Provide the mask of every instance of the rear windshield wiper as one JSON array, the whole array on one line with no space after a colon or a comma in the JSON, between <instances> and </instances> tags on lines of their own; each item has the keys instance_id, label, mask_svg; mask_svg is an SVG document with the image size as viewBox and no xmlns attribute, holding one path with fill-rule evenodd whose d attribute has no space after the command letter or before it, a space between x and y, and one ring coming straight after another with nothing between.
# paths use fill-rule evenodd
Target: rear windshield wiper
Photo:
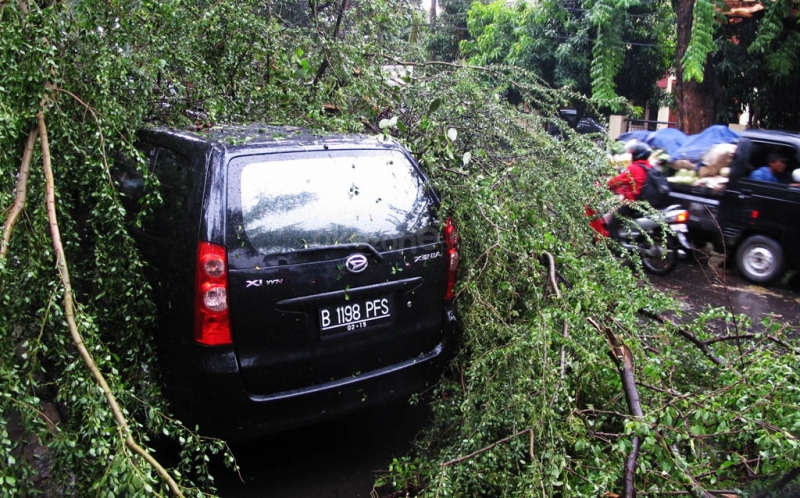
<instances>
[{"instance_id":1,"label":"rear windshield wiper","mask_svg":"<svg viewBox=\"0 0 800 498\"><path fill-rule=\"evenodd\" d=\"M348 243L346 244L340 244L324 246L319 246L291 251L291 254L296 255L310 254L320 252L330 252L334 251L349 252L366 252L370 254L379 262L383 261L383 256L375 247L368 243Z\"/></svg>"}]
</instances>

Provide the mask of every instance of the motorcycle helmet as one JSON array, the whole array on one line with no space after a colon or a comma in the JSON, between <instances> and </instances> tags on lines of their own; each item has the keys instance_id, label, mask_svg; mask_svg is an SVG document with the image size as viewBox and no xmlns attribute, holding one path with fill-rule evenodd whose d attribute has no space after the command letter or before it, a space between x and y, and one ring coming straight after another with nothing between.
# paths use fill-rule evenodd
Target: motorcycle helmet
<instances>
[{"instance_id":1,"label":"motorcycle helmet","mask_svg":"<svg viewBox=\"0 0 800 498\"><path fill-rule=\"evenodd\" d=\"M626 148L627 152L631 154L632 160L648 159L652 152L652 150L649 145L643 142L639 141L631 141L626 144Z\"/></svg>"}]
</instances>

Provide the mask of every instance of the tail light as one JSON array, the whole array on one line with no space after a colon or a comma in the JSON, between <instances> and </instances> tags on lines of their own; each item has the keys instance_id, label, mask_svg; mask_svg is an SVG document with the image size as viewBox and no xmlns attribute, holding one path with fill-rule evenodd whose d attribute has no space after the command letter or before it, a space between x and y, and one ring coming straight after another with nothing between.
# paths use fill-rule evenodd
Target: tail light
<instances>
[{"instance_id":1,"label":"tail light","mask_svg":"<svg viewBox=\"0 0 800 498\"><path fill-rule=\"evenodd\" d=\"M455 296L456 275L459 261L458 246L459 241L457 232L451 218L448 218L445 223L444 232L444 239L446 246L446 250L445 257L447 265L447 284L445 294L445 300L452 300Z\"/></svg>"},{"instance_id":2,"label":"tail light","mask_svg":"<svg viewBox=\"0 0 800 498\"><path fill-rule=\"evenodd\" d=\"M231 344L232 340L229 317L227 292L228 282L227 255L226 247L201 241L198 245L198 254L196 266L195 300L194 307L194 338L197 343L210 346Z\"/></svg>"},{"instance_id":3,"label":"tail light","mask_svg":"<svg viewBox=\"0 0 800 498\"><path fill-rule=\"evenodd\" d=\"M680 223L685 223L688 221L689 217L689 212L687 211L681 211L680 213L676 215L675 220L675 222Z\"/></svg>"}]
</instances>

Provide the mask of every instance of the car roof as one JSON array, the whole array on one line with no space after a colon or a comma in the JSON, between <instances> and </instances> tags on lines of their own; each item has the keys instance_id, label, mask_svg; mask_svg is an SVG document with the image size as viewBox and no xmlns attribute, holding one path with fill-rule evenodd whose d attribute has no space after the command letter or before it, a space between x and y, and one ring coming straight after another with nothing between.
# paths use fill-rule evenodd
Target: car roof
<instances>
[{"instance_id":1,"label":"car roof","mask_svg":"<svg viewBox=\"0 0 800 498\"><path fill-rule=\"evenodd\" d=\"M262 148L296 149L317 148L401 148L395 141L382 135L342 134L311 130L295 126L262 124L255 123L246 125L234 124L217 125L199 130L180 130L162 127L145 128L142 132L142 136L156 136L167 140L221 148L229 152L245 149Z\"/></svg>"},{"instance_id":2,"label":"car roof","mask_svg":"<svg viewBox=\"0 0 800 498\"><path fill-rule=\"evenodd\" d=\"M800 150L800 135L795 133L777 130L755 129L747 129L740 132L740 136L752 139L768 141L778 141L793 145Z\"/></svg>"}]
</instances>

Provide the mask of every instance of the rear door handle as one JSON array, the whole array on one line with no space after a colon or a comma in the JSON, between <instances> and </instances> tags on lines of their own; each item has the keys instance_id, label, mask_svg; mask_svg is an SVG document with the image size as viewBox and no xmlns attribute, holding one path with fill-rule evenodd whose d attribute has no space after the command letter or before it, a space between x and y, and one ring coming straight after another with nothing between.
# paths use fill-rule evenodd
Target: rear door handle
<instances>
[{"instance_id":1,"label":"rear door handle","mask_svg":"<svg viewBox=\"0 0 800 498\"><path fill-rule=\"evenodd\" d=\"M744 189L740 191L738 198L741 200L746 199L750 197L752 193L752 191L748 189Z\"/></svg>"}]
</instances>

